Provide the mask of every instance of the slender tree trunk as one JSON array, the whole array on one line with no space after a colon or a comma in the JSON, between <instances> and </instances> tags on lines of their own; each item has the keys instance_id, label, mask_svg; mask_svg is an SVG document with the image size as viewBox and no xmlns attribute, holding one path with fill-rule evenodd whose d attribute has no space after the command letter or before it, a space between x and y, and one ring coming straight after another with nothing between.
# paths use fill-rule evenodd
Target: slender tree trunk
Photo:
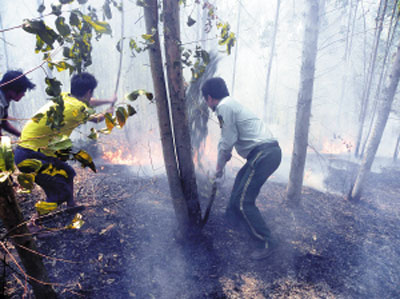
<instances>
[{"instance_id":1,"label":"slender tree trunk","mask_svg":"<svg viewBox=\"0 0 400 299\"><path fill-rule=\"evenodd\" d=\"M357 13L359 4L359 0L356 0L354 6L352 1L350 1L349 15L346 34L345 49L344 53L345 69L342 76L341 92L340 97L337 116L338 116L338 122L340 125L343 123L342 118L342 111L343 107L344 99L347 94L347 90L349 78L351 71L351 59L353 38L354 34L355 22L357 18Z\"/></svg>"},{"instance_id":2,"label":"slender tree trunk","mask_svg":"<svg viewBox=\"0 0 400 299\"><path fill-rule=\"evenodd\" d=\"M366 117L368 111L369 101L371 89L373 82L375 71L376 60L378 52L380 40L380 36L383 28L383 22L387 6L387 0L381 0L380 4L380 8L378 11L377 22L377 26L375 34L373 49L371 54L371 58L369 67L367 75L367 79L366 84L364 87L361 102L361 106L359 118L359 126L357 135L356 139L355 156L358 157L360 153L360 148L363 136L364 125Z\"/></svg>"},{"instance_id":3,"label":"slender tree trunk","mask_svg":"<svg viewBox=\"0 0 400 299\"><path fill-rule=\"evenodd\" d=\"M21 261L25 269L26 274L30 276L28 280L32 287L36 298L57 298L56 293L48 281L48 276L41 257L33 252L38 252L36 245L28 229L24 223L24 220L10 180L7 180L0 184L0 217L4 225L8 232L8 235L16 248ZM28 250L24 249L23 247L27 248Z\"/></svg>"},{"instance_id":4,"label":"slender tree trunk","mask_svg":"<svg viewBox=\"0 0 400 299\"><path fill-rule=\"evenodd\" d=\"M8 71L9 67L9 63L8 52L6 39L5 34L6 33L2 32L2 36L3 42L4 52L6 68ZM3 26L1 14L0 16L0 29L3 29Z\"/></svg>"},{"instance_id":5,"label":"slender tree trunk","mask_svg":"<svg viewBox=\"0 0 400 299\"><path fill-rule=\"evenodd\" d=\"M175 212L181 232L185 234L189 222L187 206L184 195L176 158L170 115L165 78L164 74L162 57L160 44L158 24L158 13L157 0L147 0L144 9L144 14L146 26L146 32L151 35L154 28L156 31L153 37L154 43L149 46L149 56L150 60L152 77L154 86L155 96L160 132L164 160L173 204Z\"/></svg>"},{"instance_id":6,"label":"slender tree trunk","mask_svg":"<svg viewBox=\"0 0 400 299\"><path fill-rule=\"evenodd\" d=\"M397 139L394 152L393 157L393 162L396 162L398 158L399 151L400 139L400 133Z\"/></svg>"},{"instance_id":7,"label":"slender tree trunk","mask_svg":"<svg viewBox=\"0 0 400 299\"><path fill-rule=\"evenodd\" d=\"M183 77L181 59L180 22L179 20L180 12L179 1L163 0L165 53L167 69L168 87L170 99L175 141L175 146L178 159L178 165L180 172L180 176L183 186L183 191L187 204L189 216L189 221L192 226L198 226L201 222L201 213L197 190L194 162L193 163L189 124L185 100L185 92L183 82Z\"/></svg>"},{"instance_id":8,"label":"slender tree trunk","mask_svg":"<svg viewBox=\"0 0 400 299\"><path fill-rule=\"evenodd\" d=\"M235 83L236 73L236 69L238 54L238 43L240 31L240 27L241 9L241 2L238 2L238 15L237 19L236 36L236 40L237 40L235 48L235 52L232 76L232 85L231 90L232 96L234 93Z\"/></svg>"},{"instance_id":9,"label":"slender tree trunk","mask_svg":"<svg viewBox=\"0 0 400 299\"><path fill-rule=\"evenodd\" d=\"M390 25L386 42L385 51L382 63L382 65L375 97L373 105L372 114L368 128L367 134L363 143L361 151L361 157L363 157L367 141L368 141L372 128L375 119L377 108L377 104L379 100L381 94L381 90L383 82L383 78L386 78L388 68L387 59L389 55L389 52L392 47L395 34L399 19L398 7L397 6L398 0L396 0L394 4ZM394 21L394 26L393 24Z\"/></svg>"},{"instance_id":10,"label":"slender tree trunk","mask_svg":"<svg viewBox=\"0 0 400 299\"><path fill-rule=\"evenodd\" d=\"M382 99L379 105L379 109L376 121L375 120L373 132L370 139L368 140L366 154L363 160L353 187L349 195L349 199L355 200L359 200L361 196L364 182L371 168L373 162L385 128L391 109L395 93L396 92L400 77L400 43L397 49L397 53L393 65L388 84L383 93Z\"/></svg>"},{"instance_id":11,"label":"slender tree trunk","mask_svg":"<svg viewBox=\"0 0 400 299\"><path fill-rule=\"evenodd\" d=\"M287 190L287 199L292 205L296 205L300 202L304 171L308 142L308 138L311 110L312 99L317 51L319 30L319 1L311 0L307 0L306 3L308 12L306 20L302 58L301 79L297 105L294 146L292 156L291 165Z\"/></svg>"},{"instance_id":12,"label":"slender tree trunk","mask_svg":"<svg viewBox=\"0 0 400 299\"><path fill-rule=\"evenodd\" d=\"M281 0L277 0L277 6L275 14L274 27L271 46L269 55L268 70L267 68L266 83L264 99L264 107L263 111L264 119L266 122L268 113L267 112L269 96L269 92L270 80L272 68L273 60L275 52L276 38L279 25L279 17Z\"/></svg>"}]
</instances>

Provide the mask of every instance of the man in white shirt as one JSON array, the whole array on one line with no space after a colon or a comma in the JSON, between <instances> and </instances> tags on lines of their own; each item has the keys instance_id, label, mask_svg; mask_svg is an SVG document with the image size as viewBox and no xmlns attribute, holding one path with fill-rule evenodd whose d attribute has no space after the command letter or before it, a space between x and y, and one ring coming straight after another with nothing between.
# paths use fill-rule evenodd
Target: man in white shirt
<instances>
[{"instance_id":1,"label":"man in white shirt","mask_svg":"<svg viewBox=\"0 0 400 299\"><path fill-rule=\"evenodd\" d=\"M227 209L226 214L229 220L236 224L241 223L245 225L252 236L257 242L257 247L249 257L256 260L269 257L277 247L277 242L272 236L259 210L254 204L262 186L268 178L278 167L281 161L281 150L277 141L262 121L256 115L229 96L229 92L223 79L216 77L207 80L202 87L202 94L210 109L216 113L221 127L221 136L218 146L218 155L215 179L221 178L226 163L230 160L234 146L239 155L247 160L246 164L241 168L236 177Z\"/></svg>"}]
</instances>

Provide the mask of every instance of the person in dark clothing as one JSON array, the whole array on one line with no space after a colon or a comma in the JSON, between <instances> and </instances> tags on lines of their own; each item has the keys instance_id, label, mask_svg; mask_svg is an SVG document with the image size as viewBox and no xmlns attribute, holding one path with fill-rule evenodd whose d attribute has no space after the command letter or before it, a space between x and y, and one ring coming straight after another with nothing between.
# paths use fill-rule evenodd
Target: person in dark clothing
<instances>
[{"instance_id":1,"label":"person in dark clothing","mask_svg":"<svg viewBox=\"0 0 400 299\"><path fill-rule=\"evenodd\" d=\"M251 253L250 257L256 260L266 258L272 254L277 246L277 241L272 236L255 202L262 186L266 181L279 166L281 162L281 150L277 141L263 122L253 113L238 102L229 96L229 92L223 79L216 77L207 80L202 87L202 94L210 109L216 113L221 127L221 135L218 145L218 156L215 177L216 181L221 178L226 164L231 158L233 146L239 155L247 160L236 176L230 199L226 212L227 218L234 223L240 223L244 225L257 243L256 249Z\"/></svg>"},{"instance_id":2,"label":"person in dark clothing","mask_svg":"<svg viewBox=\"0 0 400 299\"><path fill-rule=\"evenodd\" d=\"M35 84L33 84L21 71L11 70L5 73L2 78L0 82L0 139L2 135L2 129L18 137L20 136L20 131L9 123L8 109L11 101L19 102L25 94L26 90L31 90L35 88Z\"/></svg>"}]
</instances>

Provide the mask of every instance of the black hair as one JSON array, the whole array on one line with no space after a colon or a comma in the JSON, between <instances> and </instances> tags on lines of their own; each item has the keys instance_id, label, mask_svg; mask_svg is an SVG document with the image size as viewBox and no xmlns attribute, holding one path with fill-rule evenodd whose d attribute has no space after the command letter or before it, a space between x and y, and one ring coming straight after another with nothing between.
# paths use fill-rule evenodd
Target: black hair
<instances>
[{"instance_id":1,"label":"black hair","mask_svg":"<svg viewBox=\"0 0 400 299\"><path fill-rule=\"evenodd\" d=\"M202 89L201 87L203 97L204 97L206 101L209 95L210 96L214 99L216 99L220 100L230 95L225 82L222 78L218 77L214 77L207 80L206 81L202 86Z\"/></svg>"},{"instance_id":2,"label":"black hair","mask_svg":"<svg viewBox=\"0 0 400 299\"><path fill-rule=\"evenodd\" d=\"M12 70L8 70L3 76L1 82L0 80L0 84L6 83L8 83L0 87L0 89L4 92L10 91L11 90L17 93L25 92L27 89L31 90L35 88L36 85L29 80L23 73L22 71Z\"/></svg>"},{"instance_id":3,"label":"black hair","mask_svg":"<svg viewBox=\"0 0 400 299\"><path fill-rule=\"evenodd\" d=\"M95 77L89 73L85 72L82 72L82 73L74 75L71 80L71 94L76 97L81 97L85 95L89 90L94 90L97 86L97 81Z\"/></svg>"}]
</instances>

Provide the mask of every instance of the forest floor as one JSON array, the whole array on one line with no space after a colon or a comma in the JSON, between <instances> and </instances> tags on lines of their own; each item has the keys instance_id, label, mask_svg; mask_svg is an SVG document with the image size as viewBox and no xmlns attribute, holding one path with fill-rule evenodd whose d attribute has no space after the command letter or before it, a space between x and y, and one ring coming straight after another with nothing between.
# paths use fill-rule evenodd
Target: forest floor
<instances>
[{"instance_id":1,"label":"forest floor","mask_svg":"<svg viewBox=\"0 0 400 299\"><path fill-rule=\"evenodd\" d=\"M167 179L163 176L149 178L141 177L129 171L129 167L118 165L105 165L104 169L95 174L86 169L77 169L76 185L77 201L87 207L81 213L85 222L80 229L63 229L75 216L61 214L43 222L45 226L59 229L48 234L35 236L38 247L55 288L61 298L345 298L395 298L400 296L400 172L399 168L391 168L379 173L372 173L369 178L362 199L359 203L348 202L343 195L329 194L305 187L300 207L292 209L285 204L285 184L266 182L256 202L272 231L282 242L281 249L265 261L253 261L248 257L253 248L252 241L244 231L230 226L223 215L233 182L233 178L227 178L219 190L208 222L197 240L183 244L175 239L176 220L171 202ZM9 298L20 298L24 293L22 276L12 272L17 267L11 263L5 270L6 279L5 292ZM337 191L348 181L349 171L337 168L332 170L326 182L327 187ZM27 219L34 214L34 202L44 195L37 187L31 195L19 195L20 204ZM202 210L207 205L210 183L199 181Z\"/></svg>"}]
</instances>

